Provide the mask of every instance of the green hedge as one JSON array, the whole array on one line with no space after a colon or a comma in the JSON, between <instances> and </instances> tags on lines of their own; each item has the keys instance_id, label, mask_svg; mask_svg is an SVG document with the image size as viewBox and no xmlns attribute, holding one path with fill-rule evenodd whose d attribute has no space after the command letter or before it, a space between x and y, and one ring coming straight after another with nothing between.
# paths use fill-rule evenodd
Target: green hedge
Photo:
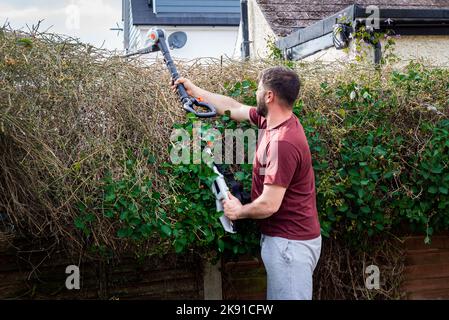
<instances>
[{"instance_id":1,"label":"green hedge","mask_svg":"<svg viewBox=\"0 0 449 320\"><path fill-rule=\"evenodd\" d=\"M406 70L383 73L373 70L370 81L357 74L351 79L320 83L317 95L325 105L314 108L318 101L307 101L300 99L294 107L294 113L299 117L307 136L312 153L316 177L317 201L323 236L343 239L354 247L366 245L371 237L392 233L399 235L412 232L427 235L426 242L434 232L448 229L449 223L449 167L449 121L446 117L448 105L448 70L429 69L419 64L410 64ZM220 252L229 251L234 254L258 251L258 233L253 221L241 222L242 231L235 235L225 234L217 220L220 214L215 212L215 202L209 188L214 175L206 165L174 165L167 162L160 167L173 177L177 195L163 203L177 215L177 222L165 224L161 221L164 235L172 238L175 250L179 252L192 247L207 247ZM255 104L255 91L257 86L253 79L246 79L239 82L227 84L227 94L249 104ZM220 119L204 125L203 130L213 127L221 129L241 127L245 129L249 127L249 123L237 124L224 114ZM234 166L230 168L249 192L251 182L251 165ZM187 122L174 126L184 128L191 132L194 117L189 116ZM415 101L422 101L422 105L417 105Z\"/></svg>"},{"instance_id":2,"label":"green hedge","mask_svg":"<svg viewBox=\"0 0 449 320\"><path fill-rule=\"evenodd\" d=\"M170 146L169 139L172 128L191 128L194 118L185 115L167 84L170 78L164 64L158 63L146 68L137 61L130 62L72 39L46 34L31 34L0 30L0 168L0 213L5 213L15 229L32 237L51 237L81 251L110 256L126 251L144 255L172 250L179 252L194 250L213 257L226 252L236 254L258 251L259 238L254 221L244 221L238 234L230 235L223 232L209 187L214 175L206 165L174 165L168 161ZM300 98L294 109L304 127L312 153L316 175L317 199L323 236L341 240L356 247L366 246L373 237L414 232L426 235L428 241L434 233L448 229L448 197L449 179L448 158L449 70L442 68L431 68L415 62L403 70L386 65L378 68L361 64L344 66L288 62L303 81ZM264 68L282 63L278 61L225 62L214 64L179 65L180 72L205 89L233 96L243 102L254 105L257 73ZM241 127L248 128L248 123L236 124L226 115L204 124L221 129ZM230 167L249 192L252 165Z\"/></svg>"}]
</instances>

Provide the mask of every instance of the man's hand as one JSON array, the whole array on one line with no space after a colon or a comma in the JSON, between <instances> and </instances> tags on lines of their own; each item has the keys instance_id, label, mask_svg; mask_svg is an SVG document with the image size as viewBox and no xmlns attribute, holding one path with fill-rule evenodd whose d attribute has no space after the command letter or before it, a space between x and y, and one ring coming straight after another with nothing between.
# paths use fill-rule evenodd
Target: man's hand
<instances>
[{"instance_id":1,"label":"man's hand","mask_svg":"<svg viewBox=\"0 0 449 320\"><path fill-rule=\"evenodd\" d=\"M229 218L231 220L236 220L242 218L242 205L240 201L229 192L228 193L229 200L223 200L224 212L225 216Z\"/></svg>"},{"instance_id":2,"label":"man's hand","mask_svg":"<svg viewBox=\"0 0 449 320\"><path fill-rule=\"evenodd\" d=\"M197 97L201 95L199 93L199 89L196 85L195 86L191 80L181 77L174 82L175 83L171 82L172 89L175 93L176 92L178 83L179 84L183 84L185 88L188 95L193 97Z\"/></svg>"},{"instance_id":3,"label":"man's hand","mask_svg":"<svg viewBox=\"0 0 449 320\"><path fill-rule=\"evenodd\" d=\"M207 103L215 107L219 115L226 113L224 112L228 110L231 112L231 119L238 121L242 121L249 120L249 112L251 107L244 105L233 99L219 94L212 93L197 86L190 80L186 78L180 77L173 83L172 81L170 84L173 90L176 94L177 90L177 84L183 84L185 88L188 95L195 98L201 98L203 102Z\"/></svg>"},{"instance_id":4,"label":"man's hand","mask_svg":"<svg viewBox=\"0 0 449 320\"><path fill-rule=\"evenodd\" d=\"M286 188L282 186L265 184L261 195L250 203L243 205L233 196L229 192L229 200L223 201L225 216L232 220L241 219L265 219L276 213L279 209L282 203Z\"/></svg>"}]
</instances>

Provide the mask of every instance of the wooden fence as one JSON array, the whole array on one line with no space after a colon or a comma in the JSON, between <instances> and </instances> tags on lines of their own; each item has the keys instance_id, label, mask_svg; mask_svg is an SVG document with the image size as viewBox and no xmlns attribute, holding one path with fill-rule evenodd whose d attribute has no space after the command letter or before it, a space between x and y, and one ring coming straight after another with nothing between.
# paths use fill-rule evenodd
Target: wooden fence
<instances>
[{"instance_id":1,"label":"wooden fence","mask_svg":"<svg viewBox=\"0 0 449 320\"><path fill-rule=\"evenodd\" d=\"M195 299L266 299L266 274L260 257L241 256L238 262L224 258L218 266L209 267L194 255L154 257L137 260L133 257L127 257L113 263L106 263L99 261L81 261L66 256L63 250L48 250L45 242L40 243L35 241L31 244L19 243L20 250L12 248L0 252L0 299L180 299L184 300ZM402 288L407 299L449 299L449 235L433 236L430 245L425 245L423 237L409 237L405 239L406 261L404 280ZM81 281L81 290L68 290L65 285L66 276L65 270L68 265L76 265L80 267Z\"/></svg>"},{"instance_id":2,"label":"wooden fence","mask_svg":"<svg viewBox=\"0 0 449 320\"><path fill-rule=\"evenodd\" d=\"M405 280L403 285L403 289L406 293L408 299L449 299L449 235L443 235L441 236L433 236L430 244L424 244L424 237L410 237L405 240L406 256Z\"/></svg>"},{"instance_id":3,"label":"wooden fence","mask_svg":"<svg viewBox=\"0 0 449 320\"><path fill-rule=\"evenodd\" d=\"M140 261L133 257L127 257L113 263L106 263L99 261L91 261L87 262L66 256L62 250L45 250L45 244L34 243L27 246L22 244L20 252L12 248L0 253L0 299L203 299L203 292L202 263L194 255L154 257L147 258ZM79 266L80 274L80 290L68 290L65 284L67 276L66 267L70 265Z\"/></svg>"}]
</instances>

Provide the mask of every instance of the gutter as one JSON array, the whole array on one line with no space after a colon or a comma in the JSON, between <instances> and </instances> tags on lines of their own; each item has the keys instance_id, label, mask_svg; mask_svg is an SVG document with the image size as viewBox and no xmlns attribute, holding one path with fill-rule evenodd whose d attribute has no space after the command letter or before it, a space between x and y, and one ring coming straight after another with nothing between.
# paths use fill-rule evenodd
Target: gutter
<instances>
[{"instance_id":1,"label":"gutter","mask_svg":"<svg viewBox=\"0 0 449 320\"><path fill-rule=\"evenodd\" d=\"M300 60L316 53L334 46L332 38L333 34L333 27L341 16L346 16L348 21L352 22L353 25L364 23L369 16L366 12L366 8L358 5L351 5L335 14L317 22L310 26L298 30L285 37L278 40L276 44L284 53L285 58L291 60ZM396 34L405 35L449 35L449 8L447 9L380 9L379 21L380 31L393 30ZM375 53L376 63L380 61L380 46L375 46Z\"/></svg>"}]
</instances>

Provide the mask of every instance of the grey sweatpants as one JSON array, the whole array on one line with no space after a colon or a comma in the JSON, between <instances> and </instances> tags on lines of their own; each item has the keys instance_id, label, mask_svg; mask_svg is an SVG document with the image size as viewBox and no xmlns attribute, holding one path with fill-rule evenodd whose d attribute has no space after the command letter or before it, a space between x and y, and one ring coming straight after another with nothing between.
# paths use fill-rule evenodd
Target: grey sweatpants
<instances>
[{"instance_id":1,"label":"grey sweatpants","mask_svg":"<svg viewBox=\"0 0 449 320\"><path fill-rule=\"evenodd\" d=\"M267 300L312 300L313 284L312 276L320 256L321 250L321 236L311 240L290 240L285 238L268 236L262 234L261 241L261 255L267 274Z\"/></svg>"}]
</instances>

